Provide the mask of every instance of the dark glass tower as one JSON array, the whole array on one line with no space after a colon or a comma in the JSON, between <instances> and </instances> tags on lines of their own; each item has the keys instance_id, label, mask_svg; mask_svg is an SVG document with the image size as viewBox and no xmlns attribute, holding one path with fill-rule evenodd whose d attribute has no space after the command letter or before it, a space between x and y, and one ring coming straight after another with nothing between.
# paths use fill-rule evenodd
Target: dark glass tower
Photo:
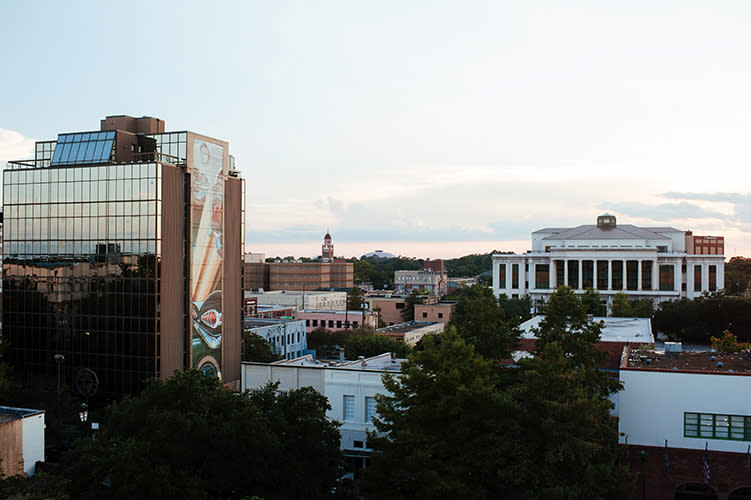
<instances>
[{"instance_id":1,"label":"dark glass tower","mask_svg":"<svg viewBox=\"0 0 751 500\"><path fill-rule=\"evenodd\" d=\"M169 377L174 371L194 367L217 375L230 385L239 381L239 360L241 284L240 279L243 183L234 170L227 143L189 132L164 132L164 122L155 118L116 116L103 119L99 131L59 134L56 141L37 142L34 160L10 162L4 173L3 333L9 344L7 359L28 379L37 376L55 377L59 362L66 383L73 383L75 375L85 368L95 371L102 391L117 393L138 392L148 377Z\"/></svg>"}]
</instances>

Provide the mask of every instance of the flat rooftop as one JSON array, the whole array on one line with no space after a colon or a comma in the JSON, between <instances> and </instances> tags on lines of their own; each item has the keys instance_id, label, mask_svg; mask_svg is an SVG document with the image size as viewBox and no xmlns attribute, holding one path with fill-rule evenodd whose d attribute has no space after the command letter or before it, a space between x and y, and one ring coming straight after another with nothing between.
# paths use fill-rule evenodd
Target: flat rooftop
<instances>
[{"instance_id":1,"label":"flat rooftop","mask_svg":"<svg viewBox=\"0 0 751 500\"><path fill-rule=\"evenodd\" d=\"M742 352L734 354L707 352L685 352L666 354L661 351L634 349L630 349L628 357L623 363L629 368L648 369L663 371L681 371L702 372L722 374L743 373L751 373L751 352Z\"/></svg>"},{"instance_id":2,"label":"flat rooftop","mask_svg":"<svg viewBox=\"0 0 751 500\"><path fill-rule=\"evenodd\" d=\"M417 321L410 321L389 326L377 329L376 332L381 333L397 332L398 333L407 332L433 325L442 324L441 322Z\"/></svg>"},{"instance_id":3,"label":"flat rooftop","mask_svg":"<svg viewBox=\"0 0 751 500\"><path fill-rule=\"evenodd\" d=\"M654 338L651 327L651 319L645 318L596 317L591 318L595 322L603 321L604 325L601 334L601 342L654 343ZM535 339L536 337L532 330L538 328L544 315L534 317L520 325L523 339Z\"/></svg>"},{"instance_id":4,"label":"flat rooftop","mask_svg":"<svg viewBox=\"0 0 751 500\"><path fill-rule=\"evenodd\" d=\"M399 358L393 358L391 353L384 353L379 355L368 358L341 362L331 361L317 360L310 354L297 358L289 360L282 360L271 363L272 365L291 366L297 366L349 370L388 371L400 372L401 364L407 359Z\"/></svg>"}]
</instances>

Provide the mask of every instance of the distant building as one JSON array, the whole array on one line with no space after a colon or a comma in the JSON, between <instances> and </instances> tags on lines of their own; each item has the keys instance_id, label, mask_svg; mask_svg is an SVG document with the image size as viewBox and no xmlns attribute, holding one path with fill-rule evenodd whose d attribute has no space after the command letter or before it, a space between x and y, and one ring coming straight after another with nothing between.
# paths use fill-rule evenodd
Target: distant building
<instances>
[{"instance_id":1,"label":"distant building","mask_svg":"<svg viewBox=\"0 0 751 500\"><path fill-rule=\"evenodd\" d=\"M322 252L321 257L323 262L332 262L334 259L334 247L331 235L327 232L324 237L324 241L322 247Z\"/></svg>"},{"instance_id":2,"label":"distant building","mask_svg":"<svg viewBox=\"0 0 751 500\"><path fill-rule=\"evenodd\" d=\"M424 335L433 334L438 334L444 331L446 326L443 322L419 321L409 321L377 329L376 334L389 336L393 339L402 341L413 347Z\"/></svg>"},{"instance_id":3,"label":"distant building","mask_svg":"<svg viewBox=\"0 0 751 500\"><path fill-rule=\"evenodd\" d=\"M373 257L388 259L397 257L393 254L389 253L382 250L375 250L375 251L367 253L363 256L368 258Z\"/></svg>"},{"instance_id":4,"label":"distant building","mask_svg":"<svg viewBox=\"0 0 751 500\"><path fill-rule=\"evenodd\" d=\"M397 292L410 294L413 290L426 291L440 297L446 294L448 289L446 288L447 278L443 260L426 260L424 266L424 270L403 270L395 271L395 287Z\"/></svg>"},{"instance_id":5,"label":"distant building","mask_svg":"<svg viewBox=\"0 0 751 500\"><path fill-rule=\"evenodd\" d=\"M378 325L378 313L370 310L336 311L306 310L297 312L296 319L304 320L308 333L318 328L324 328L331 331L339 331L355 329L362 327L376 329Z\"/></svg>"},{"instance_id":6,"label":"distant building","mask_svg":"<svg viewBox=\"0 0 751 500\"><path fill-rule=\"evenodd\" d=\"M415 307L414 318L419 321L440 322L446 324L450 321L452 315L456 309L456 302L438 302L440 303L426 304L416 304Z\"/></svg>"},{"instance_id":7,"label":"distant building","mask_svg":"<svg viewBox=\"0 0 751 500\"><path fill-rule=\"evenodd\" d=\"M307 349L307 335L304 321L281 319L258 319L246 318L244 322L245 328L245 332L253 333L263 338L268 342L271 348L274 353L281 356L285 359L293 359L302 356Z\"/></svg>"},{"instance_id":8,"label":"distant building","mask_svg":"<svg viewBox=\"0 0 751 500\"><path fill-rule=\"evenodd\" d=\"M404 297L383 296L378 296L368 295L363 299L368 306L368 310L379 310L379 316L382 322L386 325L391 325L403 322L402 312L406 306L406 302Z\"/></svg>"},{"instance_id":9,"label":"distant building","mask_svg":"<svg viewBox=\"0 0 751 500\"><path fill-rule=\"evenodd\" d=\"M245 299L255 298L258 309L263 306L286 306L294 308L296 312L304 309L327 310L345 310L347 302L347 293L343 291L275 291L259 293L245 291Z\"/></svg>"},{"instance_id":10,"label":"distant building","mask_svg":"<svg viewBox=\"0 0 751 500\"><path fill-rule=\"evenodd\" d=\"M253 263L261 263L265 262L265 254L263 253L258 253L246 252L244 258L244 262Z\"/></svg>"},{"instance_id":11,"label":"distant building","mask_svg":"<svg viewBox=\"0 0 751 500\"><path fill-rule=\"evenodd\" d=\"M327 412L327 418L340 422L341 442L340 446L347 462L346 469L352 471L365 467L365 461L372 451L367 442L367 433L377 431L371 420L377 416L375 396L379 394L389 394L383 386L382 377L384 373L399 374L403 359L393 358L389 352L377 356L339 363L333 362L319 362L309 355L301 358L268 364L249 362L243 362L242 391L261 389L269 382L279 382L278 391L287 391L309 386L326 396L331 407Z\"/></svg>"},{"instance_id":12,"label":"distant building","mask_svg":"<svg viewBox=\"0 0 751 500\"><path fill-rule=\"evenodd\" d=\"M0 406L0 460L2 473L7 477L20 474L34 475L36 471L36 463L45 461L45 411L37 410Z\"/></svg>"},{"instance_id":13,"label":"distant building","mask_svg":"<svg viewBox=\"0 0 751 500\"><path fill-rule=\"evenodd\" d=\"M334 257L334 247L331 236L328 232L324 238L321 260L316 262L303 262L296 260L289 260L273 262L264 262L257 259L251 260L245 259L244 265L244 290L249 291L259 290L270 291L284 290L291 291L310 291L332 289L351 289L354 285L354 264Z\"/></svg>"},{"instance_id":14,"label":"distant building","mask_svg":"<svg viewBox=\"0 0 751 500\"><path fill-rule=\"evenodd\" d=\"M528 295L537 302L544 301L559 285L568 285L581 295L588 288L595 288L609 304L616 293L624 292L633 298L648 298L656 302L684 298L695 298L706 292L721 290L724 286L724 243L722 237L694 236L689 232L667 227L639 227L628 224L616 224L616 217L606 214L598 217L596 225L583 225L571 228L545 228L532 233L532 250L524 254L493 254L493 290L496 295L504 294L510 297Z\"/></svg>"},{"instance_id":15,"label":"distant building","mask_svg":"<svg viewBox=\"0 0 751 500\"><path fill-rule=\"evenodd\" d=\"M620 409L618 421L620 444L628 444L626 459L633 473L641 475L633 498L743 500L751 498L751 483L749 479L751 440L751 364L747 354L726 354L707 352L680 352L680 345L675 353L637 349L633 346L625 348L619 376L624 388L617 394Z\"/></svg>"}]
</instances>

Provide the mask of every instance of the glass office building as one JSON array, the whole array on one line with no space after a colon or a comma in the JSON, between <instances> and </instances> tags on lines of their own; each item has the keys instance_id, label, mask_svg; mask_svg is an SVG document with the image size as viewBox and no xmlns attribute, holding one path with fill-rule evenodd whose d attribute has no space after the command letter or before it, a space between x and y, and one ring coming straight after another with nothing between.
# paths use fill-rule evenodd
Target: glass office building
<instances>
[{"instance_id":1,"label":"glass office building","mask_svg":"<svg viewBox=\"0 0 751 500\"><path fill-rule=\"evenodd\" d=\"M227 143L189 132L165 132L161 119L116 116L103 119L99 131L59 134L56 141L37 142L34 160L9 162L3 177L4 236L3 275L3 333L9 344L7 358L24 377L55 376L59 367L66 383L73 384L78 373L87 368L95 373L102 391L116 393L136 392L149 377L168 377L175 371L193 367L218 376L231 385L239 381L242 217L243 182L234 170Z\"/></svg>"}]
</instances>

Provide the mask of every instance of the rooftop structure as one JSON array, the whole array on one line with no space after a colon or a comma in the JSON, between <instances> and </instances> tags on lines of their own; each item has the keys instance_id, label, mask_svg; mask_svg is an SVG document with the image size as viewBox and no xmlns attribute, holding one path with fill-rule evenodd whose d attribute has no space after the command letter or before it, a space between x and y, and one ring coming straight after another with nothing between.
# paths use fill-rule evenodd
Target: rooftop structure
<instances>
[{"instance_id":1,"label":"rooftop structure","mask_svg":"<svg viewBox=\"0 0 751 500\"><path fill-rule=\"evenodd\" d=\"M386 335L394 339L402 341L413 346L424 336L430 334L438 334L444 331L446 324L439 321L409 321L377 329L376 334Z\"/></svg>"}]
</instances>

